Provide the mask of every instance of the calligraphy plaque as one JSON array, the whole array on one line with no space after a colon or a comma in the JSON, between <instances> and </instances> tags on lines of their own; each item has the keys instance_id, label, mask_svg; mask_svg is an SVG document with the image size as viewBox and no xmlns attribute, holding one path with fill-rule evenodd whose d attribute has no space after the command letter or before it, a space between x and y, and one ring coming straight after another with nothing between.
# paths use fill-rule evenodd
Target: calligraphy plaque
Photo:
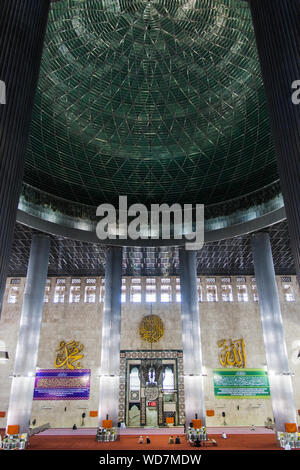
<instances>
[{"instance_id":1,"label":"calligraphy plaque","mask_svg":"<svg viewBox=\"0 0 300 470\"><path fill-rule=\"evenodd\" d=\"M218 343L219 348L222 348L219 354L219 359L220 365L224 367L228 367L245 368L246 366L246 361L245 346L243 338L232 341L232 339L229 340L229 345L226 339L219 340Z\"/></svg>"},{"instance_id":2,"label":"calligraphy plaque","mask_svg":"<svg viewBox=\"0 0 300 470\"><path fill-rule=\"evenodd\" d=\"M73 340L68 342L61 341L57 350L57 354L54 365L55 368L70 369L72 370L81 368L81 364L79 361L84 357L81 353L84 347L84 346L77 341Z\"/></svg>"},{"instance_id":3,"label":"calligraphy plaque","mask_svg":"<svg viewBox=\"0 0 300 470\"><path fill-rule=\"evenodd\" d=\"M91 371L89 369L71 370L43 369L39 369L36 374L33 399L36 400L85 400L89 399L90 389L90 375Z\"/></svg>"},{"instance_id":4,"label":"calligraphy plaque","mask_svg":"<svg viewBox=\"0 0 300 470\"><path fill-rule=\"evenodd\" d=\"M149 343L153 343L159 341L163 337L164 333L164 325L162 321L159 316L155 315L146 315L142 320L139 327L139 331L140 335L145 341Z\"/></svg>"}]
</instances>

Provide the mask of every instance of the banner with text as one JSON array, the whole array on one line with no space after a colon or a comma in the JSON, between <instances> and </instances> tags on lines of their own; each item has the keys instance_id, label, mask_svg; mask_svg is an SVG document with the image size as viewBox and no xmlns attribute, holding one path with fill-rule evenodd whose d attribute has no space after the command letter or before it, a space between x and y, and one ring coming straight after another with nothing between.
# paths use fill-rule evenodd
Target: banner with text
<instances>
[{"instance_id":1,"label":"banner with text","mask_svg":"<svg viewBox=\"0 0 300 470\"><path fill-rule=\"evenodd\" d=\"M45 369L41 369L36 372L33 400L85 400L89 399L90 389L90 370L88 369L67 370Z\"/></svg>"},{"instance_id":2,"label":"banner with text","mask_svg":"<svg viewBox=\"0 0 300 470\"><path fill-rule=\"evenodd\" d=\"M270 398L270 389L268 377L266 371L262 369L213 369L214 389L214 395L219 398Z\"/></svg>"}]
</instances>

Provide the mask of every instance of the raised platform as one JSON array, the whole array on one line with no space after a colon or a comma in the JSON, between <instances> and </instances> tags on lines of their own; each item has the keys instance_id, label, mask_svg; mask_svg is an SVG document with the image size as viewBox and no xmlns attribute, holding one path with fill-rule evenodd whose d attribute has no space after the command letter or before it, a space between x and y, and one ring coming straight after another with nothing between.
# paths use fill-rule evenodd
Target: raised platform
<instances>
[{"instance_id":1,"label":"raised platform","mask_svg":"<svg viewBox=\"0 0 300 470\"><path fill-rule=\"evenodd\" d=\"M131 427L119 429L119 434L124 436L151 435L184 435L184 427L175 427L157 428ZM250 426L238 426L234 427L228 426L224 426L220 427L208 427L207 430L208 435L216 435L224 433L229 434L249 434L253 435L258 434L275 434L273 430L268 429L262 426L255 427L254 432ZM85 428L81 427L76 430L69 428L50 428L40 433L40 435L47 436L71 435L75 436L82 435L96 435L97 428Z\"/></svg>"}]
</instances>

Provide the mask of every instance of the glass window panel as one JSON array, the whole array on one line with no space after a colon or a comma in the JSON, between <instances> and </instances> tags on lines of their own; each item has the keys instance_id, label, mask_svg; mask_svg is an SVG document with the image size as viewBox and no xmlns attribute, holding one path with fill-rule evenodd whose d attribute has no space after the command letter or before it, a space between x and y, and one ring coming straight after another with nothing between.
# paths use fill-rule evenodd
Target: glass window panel
<instances>
[{"instance_id":1,"label":"glass window panel","mask_svg":"<svg viewBox=\"0 0 300 470\"><path fill-rule=\"evenodd\" d=\"M10 288L8 298L8 303L13 304L17 303L19 294L19 287L14 286Z\"/></svg>"},{"instance_id":2,"label":"glass window panel","mask_svg":"<svg viewBox=\"0 0 300 470\"><path fill-rule=\"evenodd\" d=\"M139 285L132 285L130 289L130 301L134 303L138 303L141 302L141 286Z\"/></svg>"},{"instance_id":3,"label":"glass window panel","mask_svg":"<svg viewBox=\"0 0 300 470\"><path fill-rule=\"evenodd\" d=\"M80 301L80 286L71 286L70 289L69 302L72 303L79 303Z\"/></svg>"},{"instance_id":4,"label":"glass window panel","mask_svg":"<svg viewBox=\"0 0 300 470\"><path fill-rule=\"evenodd\" d=\"M245 285L239 284L241 285L237 285L237 291L238 301L241 302L246 302L248 301L248 297L247 286Z\"/></svg>"},{"instance_id":5,"label":"glass window panel","mask_svg":"<svg viewBox=\"0 0 300 470\"><path fill-rule=\"evenodd\" d=\"M124 279L123 277L122 281L121 292L121 303L125 303L126 302L127 294L126 296L127 292L127 279Z\"/></svg>"},{"instance_id":6,"label":"glass window panel","mask_svg":"<svg viewBox=\"0 0 300 470\"><path fill-rule=\"evenodd\" d=\"M165 285L161 285L161 302L171 302L172 298L172 289L171 285L167 285L169 284Z\"/></svg>"},{"instance_id":7,"label":"glass window panel","mask_svg":"<svg viewBox=\"0 0 300 470\"><path fill-rule=\"evenodd\" d=\"M94 285L87 285L89 286L85 286L84 302L87 303L95 303L96 301L96 286Z\"/></svg>"},{"instance_id":8,"label":"glass window panel","mask_svg":"<svg viewBox=\"0 0 300 470\"><path fill-rule=\"evenodd\" d=\"M53 302L56 303L64 303L65 291L65 286L63 285L56 285L55 288L54 297Z\"/></svg>"},{"instance_id":9,"label":"glass window panel","mask_svg":"<svg viewBox=\"0 0 300 470\"><path fill-rule=\"evenodd\" d=\"M102 278L100 284L99 298L99 302L104 302L105 288L105 280L106 279Z\"/></svg>"},{"instance_id":10,"label":"glass window panel","mask_svg":"<svg viewBox=\"0 0 300 470\"><path fill-rule=\"evenodd\" d=\"M253 284L252 287L253 300L254 302L258 302L258 297L257 288L256 284Z\"/></svg>"},{"instance_id":11,"label":"glass window panel","mask_svg":"<svg viewBox=\"0 0 300 470\"><path fill-rule=\"evenodd\" d=\"M130 390L140 390L140 384L139 371L138 367L133 367L130 372L129 386Z\"/></svg>"},{"instance_id":12,"label":"glass window panel","mask_svg":"<svg viewBox=\"0 0 300 470\"><path fill-rule=\"evenodd\" d=\"M149 287L151 286L146 286L146 293L145 298L146 302L147 302L151 303L156 302L156 292L155 288Z\"/></svg>"},{"instance_id":13,"label":"glass window panel","mask_svg":"<svg viewBox=\"0 0 300 470\"><path fill-rule=\"evenodd\" d=\"M228 284L221 286L221 293L222 301L227 302L231 302L233 301L232 286Z\"/></svg>"},{"instance_id":14,"label":"glass window panel","mask_svg":"<svg viewBox=\"0 0 300 470\"><path fill-rule=\"evenodd\" d=\"M180 282L180 278L176 278L176 302L181 302L181 291Z\"/></svg>"},{"instance_id":15,"label":"glass window panel","mask_svg":"<svg viewBox=\"0 0 300 470\"><path fill-rule=\"evenodd\" d=\"M44 303L49 303L50 297L50 286L48 285L47 284L45 288L44 299Z\"/></svg>"},{"instance_id":16,"label":"glass window panel","mask_svg":"<svg viewBox=\"0 0 300 470\"><path fill-rule=\"evenodd\" d=\"M289 284L284 284L283 287L284 293L284 297L285 301L289 302L291 301L295 301L294 293L293 291L293 287Z\"/></svg>"},{"instance_id":17,"label":"glass window panel","mask_svg":"<svg viewBox=\"0 0 300 470\"><path fill-rule=\"evenodd\" d=\"M208 286L207 287L207 301L210 302L214 302L218 301L217 290L217 286L215 285L210 285Z\"/></svg>"},{"instance_id":18,"label":"glass window panel","mask_svg":"<svg viewBox=\"0 0 300 470\"><path fill-rule=\"evenodd\" d=\"M175 387L174 376L173 368L169 366L167 366L164 371L163 380L163 389L166 390L174 390Z\"/></svg>"}]
</instances>

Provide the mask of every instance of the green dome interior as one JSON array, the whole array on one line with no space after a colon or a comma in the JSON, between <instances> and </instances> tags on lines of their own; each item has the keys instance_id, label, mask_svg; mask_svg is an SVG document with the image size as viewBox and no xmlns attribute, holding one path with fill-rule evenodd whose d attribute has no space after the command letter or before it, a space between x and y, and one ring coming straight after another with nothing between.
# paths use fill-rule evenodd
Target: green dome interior
<instances>
[{"instance_id":1,"label":"green dome interior","mask_svg":"<svg viewBox=\"0 0 300 470\"><path fill-rule=\"evenodd\" d=\"M103 202L117 202L119 194L127 195L130 202L203 203L207 205L237 197L259 189L278 180L276 162L250 11L247 3L239 0L62 0L52 4L50 13L26 159L24 181L38 189L72 201L96 206Z\"/></svg>"}]
</instances>

